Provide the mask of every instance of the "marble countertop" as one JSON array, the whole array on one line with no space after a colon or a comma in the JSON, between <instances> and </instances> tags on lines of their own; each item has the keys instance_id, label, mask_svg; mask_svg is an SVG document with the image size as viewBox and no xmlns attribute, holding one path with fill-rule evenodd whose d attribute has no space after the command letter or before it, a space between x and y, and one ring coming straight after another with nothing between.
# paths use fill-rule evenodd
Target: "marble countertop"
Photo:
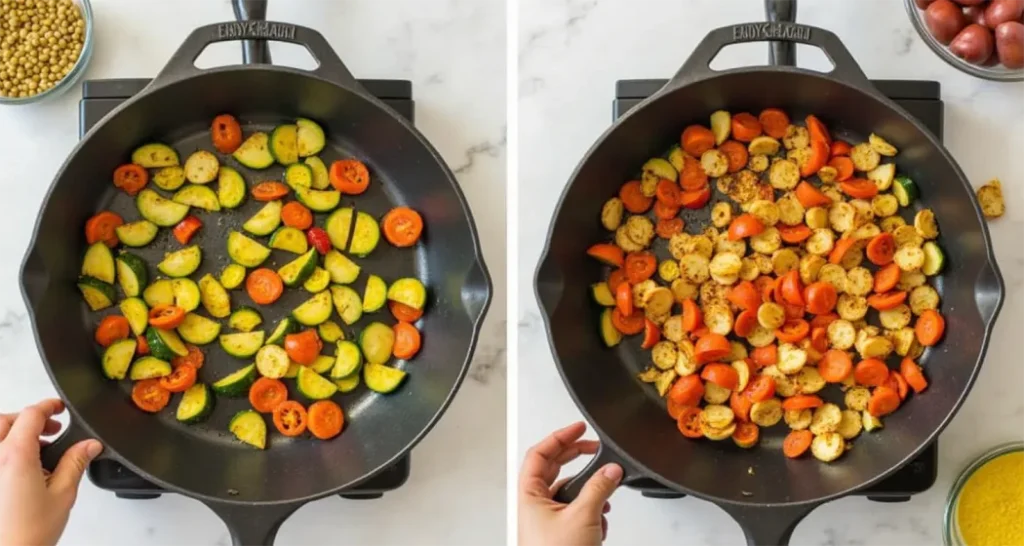
<instances>
[{"instance_id":1,"label":"marble countertop","mask_svg":"<svg viewBox=\"0 0 1024 546\"><path fill-rule=\"evenodd\" d=\"M752 0L689 0L685 2L652 0L521 0L519 35L519 111L520 203L518 289L520 295L518 391L529 395L530 404L520 403L518 442L520 454L550 431L581 418L555 370L533 295L532 279L553 210L563 185L584 153L609 125L614 82L619 79L670 77L710 28L764 19L763 2ZM999 176L1004 184L1008 213L988 226L1006 285L1007 295L981 375L964 407L940 438L939 477L933 488L903 504L877 504L860 497L845 498L817 509L795 529L792 544L879 545L940 544L944 501L957 472L989 446L1021 438L1024 430L1024 368L1020 367L1018 337L1024 320L1024 247L1019 242L1024 229L1024 170L1018 154L1024 147L1024 83L1002 84L975 79L946 65L917 37L900 1L835 2L831 0L800 0L797 21L823 27L837 33L870 78L940 80L945 108L945 143L975 186ZM649 500L627 489L613 496L607 544L742 544L740 527L720 508L698 499ZM766 44L746 44L727 48L713 66L731 67L766 63ZM828 67L821 52L802 46L798 49L799 65L810 68Z\"/></svg>"},{"instance_id":2,"label":"marble countertop","mask_svg":"<svg viewBox=\"0 0 1024 546\"><path fill-rule=\"evenodd\" d=\"M331 498L305 505L284 524L277 537L277 544L485 544L505 540L505 430L496 426L505 416L505 255L504 251L505 107L505 5L499 1L447 0L346 0L271 0L267 17L319 28L358 78L412 79L417 110L417 125L456 172L476 219L495 292L470 374L445 416L413 453L411 475L405 486L375 501L354 501ZM0 407L8 412L55 393L40 362L18 287L18 269L38 208L56 170L77 140L79 89L37 106L0 107L0 158L5 166L0 181L6 192L0 203L0 252L9 258L0 272L0 353L4 354L5 379L0 384ZM172 2L139 2L135 0L93 0L96 30L95 52L85 78L150 77L156 73L194 26L234 19L229 1L187 0ZM198 502L174 494L147 501L121 500L85 481L61 544L130 544L135 545L230 544L226 528L212 512ZM213 45L199 61L200 67L240 62L237 43ZM274 61L301 67L313 66L307 54L296 46L273 44Z\"/></svg>"}]
</instances>

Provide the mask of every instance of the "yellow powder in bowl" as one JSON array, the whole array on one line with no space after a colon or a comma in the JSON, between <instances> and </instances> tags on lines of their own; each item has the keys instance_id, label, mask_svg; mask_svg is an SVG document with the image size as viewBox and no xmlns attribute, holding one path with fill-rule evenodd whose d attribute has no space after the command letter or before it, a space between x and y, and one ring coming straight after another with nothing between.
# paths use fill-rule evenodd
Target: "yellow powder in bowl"
<instances>
[{"instance_id":1,"label":"yellow powder in bowl","mask_svg":"<svg viewBox=\"0 0 1024 546\"><path fill-rule=\"evenodd\" d=\"M987 462L973 473L962 488L957 504L956 519L960 534L966 546L1009 546L1024 545L1024 452L1016 451L999 456Z\"/></svg>"}]
</instances>

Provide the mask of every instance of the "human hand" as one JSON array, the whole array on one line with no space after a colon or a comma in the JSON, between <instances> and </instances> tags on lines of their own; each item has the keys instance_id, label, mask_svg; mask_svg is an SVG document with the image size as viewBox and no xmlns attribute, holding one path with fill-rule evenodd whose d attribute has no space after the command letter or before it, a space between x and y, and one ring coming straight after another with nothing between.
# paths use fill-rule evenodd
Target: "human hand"
<instances>
[{"instance_id":1,"label":"human hand","mask_svg":"<svg viewBox=\"0 0 1024 546\"><path fill-rule=\"evenodd\" d=\"M56 545L67 523L70 511L76 499L79 484L88 464L102 451L102 445L97 440L85 440L73 445L62 457L53 473L46 472L42 467L40 456L40 436L56 434L60 429L60 424L51 417L64 411L64 404L60 400L48 399L26 408L17 414L0 414L0 546Z\"/></svg>"},{"instance_id":2,"label":"human hand","mask_svg":"<svg viewBox=\"0 0 1024 546\"><path fill-rule=\"evenodd\" d=\"M622 479L623 471L619 465L608 464L599 469L585 484L579 496L568 505L553 500L554 494L566 480L555 481L562 466L584 454L595 454L599 446L598 441L580 440L587 427L583 422L577 422L553 433L528 451L520 472L518 522L519 542L520 546L596 546L603 542L607 529L607 521L603 515L610 511L608 500Z\"/></svg>"}]
</instances>

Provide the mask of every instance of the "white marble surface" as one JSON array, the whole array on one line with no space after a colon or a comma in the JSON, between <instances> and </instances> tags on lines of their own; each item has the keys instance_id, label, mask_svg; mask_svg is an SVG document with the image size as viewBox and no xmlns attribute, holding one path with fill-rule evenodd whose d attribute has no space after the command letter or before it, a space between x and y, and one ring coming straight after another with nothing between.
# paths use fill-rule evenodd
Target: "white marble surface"
<instances>
[{"instance_id":1,"label":"white marble surface","mask_svg":"<svg viewBox=\"0 0 1024 546\"><path fill-rule=\"evenodd\" d=\"M505 431L501 426L505 413L505 261L504 248L505 112L505 5L499 0L279 0L269 2L269 18L311 26L321 30L357 77L409 79L414 82L418 126L455 170L475 215L496 292L470 374L446 415L413 453L411 477L405 486L374 501L322 500L303 507L283 525L277 544L492 544L505 541ZM5 198L0 201L0 253L9 258L0 270L0 352L5 373L0 386L0 407L7 412L54 393L36 351L18 288L18 268L39 206L53 175L77 139L78 88L55 100L36 106L0 109L0 157ZM228 0L175 1L93 0L97 30L96 49L86 78L146 77L154 75L191 29L199 25L234 19ZM134 545L229 544L225 526L200 503L173 494L151 501L122 501L86 482L61 544L130 544ZM200 65L237 63L240 58L237 43L213 46ZM297 48L273 46L276 61L306 67L312 64Z\"/></svg>"},{"instance_id":2,"label":"white marble surface","mask_svg":"<svg viewBox=\"0 0 1024 546\"><path fill-rule=\"evenodd\" d=\"M519 393L528 393L529 404L520 402L518 444L519 454L550 431L580 418L554 368L533 295L533 273L558 195L580 157L609 125L614 81L631 78L665 78L674 73L709 28L764 19L762 2L755 0L521 0L519 37L520 189L519 306ZM995 84L972 78L946 65L925 46L912 28L900 0L847 2L800 0L798 21L831 29L842 39L869 77L940 80L946 113L945 143L976 186L997 175L1003 179L1007 200L1008 216L990 224L995 251L1006 282L1007 297L992 340L984 370L966 404L941 438L939 477L932 489L904 504L874 504L862 498L843 499L815 510L795 531L793 544L861 545L941 544L941 520L945 497L957 472L988 446L1024 437L1024 371L1019 361L1019 338L1024 320L1024 249L1019 242L1024 231L1024 172L1018 152L1024 148L1024 84ZM673 501L647 499L625 489L613 496L607 544L741 544L741 529L715 505L691 498ZM749 44L728 49L714 65L724 67L764 64L767 48L764 44ZM823 68L823 56L801 48L802 66Z\"/></svg>"}]
</instances>

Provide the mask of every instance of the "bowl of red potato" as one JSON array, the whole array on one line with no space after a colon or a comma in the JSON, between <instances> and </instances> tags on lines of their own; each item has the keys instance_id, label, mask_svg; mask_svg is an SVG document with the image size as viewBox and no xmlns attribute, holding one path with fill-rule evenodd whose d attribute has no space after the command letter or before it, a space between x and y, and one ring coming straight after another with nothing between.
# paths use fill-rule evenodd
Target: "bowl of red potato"
<instances>
[{"instance_id":1,"label":"bowl of red potato","mask_svg":"<svg viewBox=\"0 0 1024 546\"><path fill-rule=\"evenodd\" d=\"M981 78L997 81L1024 81L1024 0L905 0L906 7L914 26L928 46L946 62L962 71Z\"/></svg>"}]
</instances>

